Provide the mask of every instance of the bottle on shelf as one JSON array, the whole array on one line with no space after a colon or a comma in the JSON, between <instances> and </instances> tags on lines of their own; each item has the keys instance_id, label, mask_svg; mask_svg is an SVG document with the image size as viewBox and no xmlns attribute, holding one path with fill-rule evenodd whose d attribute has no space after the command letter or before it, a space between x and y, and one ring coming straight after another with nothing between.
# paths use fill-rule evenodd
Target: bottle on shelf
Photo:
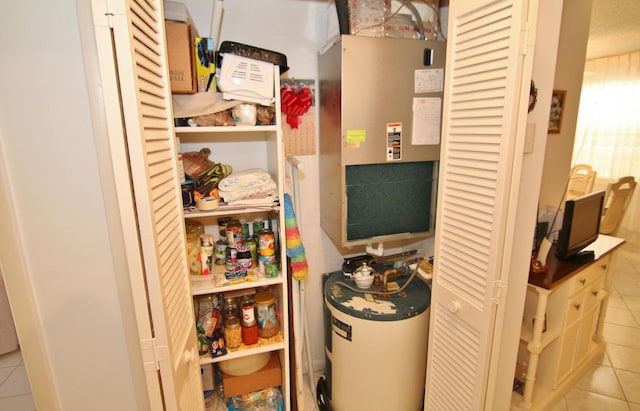
<instances>
[{"instance_id":1,"label":"bottle on shelf","mask_svg":"<svg viewBox=\"0 0 640 411\"><path fill-rule=\"evenodd\" d=\"M255 314L255 305L252 296L246 295L242 297L241 307L242 313L242 340L245 345L250 345L258 343L259 332Z\"/></svg>"},{"instance_id":2,"label":"bottle on shelf","mask_svg":"<svg viewBox=\"0 0 640 411\"><path fill-rule=\"evenodd\" d=\"M200 234L200 251L201 271L201 275L210 275L212 271L213 255L213 236L206 234Z\"/></svg>"}]
</instances>

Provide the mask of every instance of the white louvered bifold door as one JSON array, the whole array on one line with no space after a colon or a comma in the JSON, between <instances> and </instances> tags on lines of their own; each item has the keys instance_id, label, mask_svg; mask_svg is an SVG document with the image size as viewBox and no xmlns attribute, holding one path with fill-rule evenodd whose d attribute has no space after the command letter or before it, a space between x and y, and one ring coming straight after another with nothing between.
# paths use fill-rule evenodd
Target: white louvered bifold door
<instances>
[{"instance_id":1,"label":"white louvered bifold door","mask_svg":"<svg viewBox=\"0 0 640 411\"><path fill-rule=\"evenodd\" d=\"M427 371L425 410L484 410L490 368L493 333L501 325L496 323L499 302L503 299L507 288L504 259L509 252L509 242L513 235L512 193L517 191L519 173L513 173L517 162L516 148L523 137L517 122L527 113L526 106L521 109L524 58L526 39L527 0L493 1L450 1L443 120L443 133L436 227L435 258Z\"/></svg>"},{"instance_id":2,"label":"white louvered bifold door","mask_svg":"<svg viewBox=\"0 0 640 411\"><path fill-rule=\"evenodd\" d=\"M178 176L164 32L164 16L161 1L94 0L93 5L98 45L100 52L100 69L105 91L105 110L109 119L109 134L124 231L126 238L133 297L136 304L141 350L145 367L151 409L198 411L204 410L193 308L187 265L181 191ZM111 35L108 44L104 34L107 30L100 27L106 21ZM119 117L112 112L115 104L119 105ZM107 67L109 56L112 70ZM126 183L130 192L123 190Z\"/></svg>"}]
</instances>

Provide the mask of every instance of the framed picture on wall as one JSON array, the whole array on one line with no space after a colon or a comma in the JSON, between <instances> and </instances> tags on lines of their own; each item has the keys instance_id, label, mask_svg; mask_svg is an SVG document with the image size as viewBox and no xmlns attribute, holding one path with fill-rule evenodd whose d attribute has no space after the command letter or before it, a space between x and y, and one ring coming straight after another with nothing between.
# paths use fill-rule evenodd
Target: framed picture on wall
<instances>
[{"instance_id":1,"label":"framed picture on wall","mask_svg":"<svg viewBox=\"0 0 640 411\"><path fill-rule=\"evenodd\" d=\"M560 133L561 129L563 113L564 111L566 94L566 90L553 90L550 112L548 131L549 134L555 134Z\"/></svg>"}]
</instances>

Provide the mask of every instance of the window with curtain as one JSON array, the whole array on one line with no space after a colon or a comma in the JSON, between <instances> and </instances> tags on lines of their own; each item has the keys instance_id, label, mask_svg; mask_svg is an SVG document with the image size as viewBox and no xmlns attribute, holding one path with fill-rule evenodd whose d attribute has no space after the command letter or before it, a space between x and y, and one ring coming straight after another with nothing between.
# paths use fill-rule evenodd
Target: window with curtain
<instances>
[{"instance_id":1,"label":"window with curtain","mask_svg":"<svg viewBox=\"0 0 640 411\"><path fill-rule=\"evenodd\" d=\"M590 164L597 172L597 180L594 189L605 189L607 183L614 181L623 176L634 176L637 182L640 176L640 50L632 53L590 60L586 62L578 116L572 164ZM638 190L636 190L622 224L623 228L636 230L640 223L640 206Z\"/></svg>"}]
</instances>

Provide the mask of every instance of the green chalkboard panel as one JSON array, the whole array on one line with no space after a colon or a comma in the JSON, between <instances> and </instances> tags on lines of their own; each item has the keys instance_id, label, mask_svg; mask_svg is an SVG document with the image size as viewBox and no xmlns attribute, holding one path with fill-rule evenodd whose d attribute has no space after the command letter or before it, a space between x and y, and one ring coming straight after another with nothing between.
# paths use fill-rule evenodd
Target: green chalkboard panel
<instances>
[{"instance_id":1,"label":"green chalkboard panel","mask_svg":"<svg viewBox=\"0 0 640 411\"><path fill-rule=\"evenodd\" d=\"M434 161L416 162L372 164L346 166L347 228L347 240L350 241L395 234L426 232L430 230L432 200L434 183Z\"/></svg>"}]
</instances>

